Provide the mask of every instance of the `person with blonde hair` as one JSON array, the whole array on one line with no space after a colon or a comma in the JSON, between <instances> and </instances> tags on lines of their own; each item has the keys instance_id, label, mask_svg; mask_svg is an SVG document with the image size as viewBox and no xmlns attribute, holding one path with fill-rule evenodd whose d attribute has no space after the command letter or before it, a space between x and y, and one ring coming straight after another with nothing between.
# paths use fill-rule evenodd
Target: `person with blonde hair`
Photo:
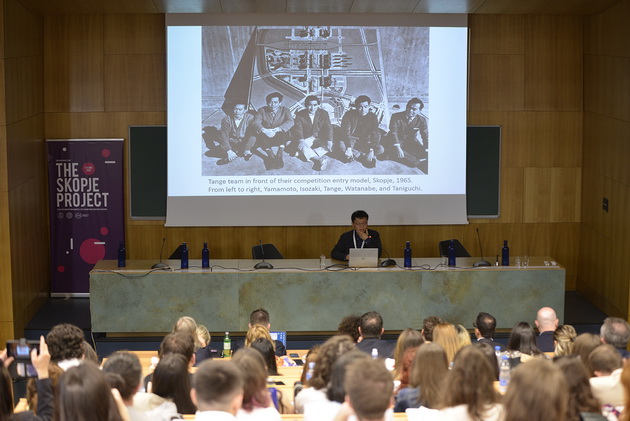
<instances>
[{"instance_id":1,"label":"person with blonde hair","mask_svg":"<svg viewBox=\"0 0 630 421\"><path fill-rule=\"evenodd\" d=\"M569 394L566 380L560 369L547 359L541 358L536 358L523 365L519 366L513 370L510 383L504 400L505 412L504 421L565 421L569 399Z\"/></svg>"},{"instance_id":2,"label":"person with blonde hair","mask_svg":"<svg viewBox=\"0 0 630 421\"><path fill-rule=\"evenodd\" d=\"M574 342L577 336L577 334L574 327L570 325L561 325L554 331L554 356L558 357L565 356L573 354Z\"/></svg>"},{"instance_id":3,"label":"person with blonde hair","mask_svg":"<svg viewBox=\"0 0 630 421\"><path fill-rule=\"evenodd\" d=\"M460 349L460 342L458 338L456 329L454 325L446 322L442 322L435 326L433 330L433 342L442 346L446 353L449 363L452 363L458 350Z\"/></svg>"},{"instance_id":4,"label":"person with blonde hair","mask_svg":"<svg viewBox=\"0 0 630 421\"><path fill-rule=\"evenodd\" d=\"M455 326L458 342L459 342L458 349L460 349L468 345L471 345L471 339L470 334L466 328L463 325L459 324Z\"/></svg>"},{"instance_id":5,"label":"person with blonde hair","mask_svg":"<svg viewBox=\"0 0 630 421\"><path fill-rule=\"evenodd\" d=\"M449 371L449 366L446 354L442 346L436 343L425 343L420 346L415 354L411 368L409 379L409 386L400 390L396 396L395 412L403 412L408 408L416 408L422 406L429 408L435 408L439 399L441 383L447 375Z\"/></svg>"},{"instance_id":6,"label":"person with blonde hair","mask_svg":"<svg viewBox=\"0 0 630 421\"><path fill-rule=\"evenodd\" d=\"M174 333L178 332L188 334L192 336L194 341L195 366L197 366L203 361L207 359L212 359L212 355L209 341L207 344L203 345L199 338L198 331L198 326L195 320L189 316L183 316L177 320L173 328Z\"/></svg>"},{"instance_id":7,"label":"person with blonde hair","mask_svg":"<svg viewBox=\"0 0 630 421\"><path fill-rule=\"evenodd\" d=\"M252 325L248 330L246 334L245 343L246 348L250 347L251 345L256 339L261 338L267 339L273 345L274 343L268 330L265 326L261 325Z\"/></svg>"}]
</instances>

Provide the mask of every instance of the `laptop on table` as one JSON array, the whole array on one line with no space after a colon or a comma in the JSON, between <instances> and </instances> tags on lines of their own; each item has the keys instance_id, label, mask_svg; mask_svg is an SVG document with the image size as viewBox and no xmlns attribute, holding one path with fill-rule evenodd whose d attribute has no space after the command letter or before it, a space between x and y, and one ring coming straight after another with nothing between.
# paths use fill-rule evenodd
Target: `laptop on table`
<instances>
[{"instance_id":1,"label":"laptop on table","mask_svg":"<svg viewBox=\"0 0 630 421\"><path fill-rule=\"evenodd\" d=\"M349 258L348 267L356 267L358 268L365 267L371 268L372 267L378 267L378 248L351 248L349 251Z\"/></svg>"}]
</instances>

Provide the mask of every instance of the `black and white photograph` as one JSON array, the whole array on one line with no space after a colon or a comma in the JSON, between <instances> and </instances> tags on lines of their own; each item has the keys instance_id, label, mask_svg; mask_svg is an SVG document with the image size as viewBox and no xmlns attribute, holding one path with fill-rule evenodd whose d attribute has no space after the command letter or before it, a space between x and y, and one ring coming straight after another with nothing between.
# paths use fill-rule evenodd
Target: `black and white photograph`
<instances>
[{"instance_id":1,"label":"black and white photograph","mask_svg":"<svg viewBox=\"0 0 630 421\"><path fill-rule=\"evenodd\" d=\"M428 175L430 154L429 139L429 27L272 26L266 27L242 26L202 26L201 74L201 168L202 176L309 175Z\"/></svg>"}]
</instances>

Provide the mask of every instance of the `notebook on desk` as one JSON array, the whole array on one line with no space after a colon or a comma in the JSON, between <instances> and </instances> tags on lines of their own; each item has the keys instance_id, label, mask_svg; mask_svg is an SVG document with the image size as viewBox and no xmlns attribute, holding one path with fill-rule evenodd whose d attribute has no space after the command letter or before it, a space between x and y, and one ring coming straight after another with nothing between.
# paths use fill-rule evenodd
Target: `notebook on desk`
<instances>
[{"instance_id":1,"label":"notebook on desk","mask_svg":"<svg viewBox=\"0 0 630 421\"><path fill-rule=\"evenodd\" d=\"M349 267L378 267L378 248L351 248L349 251Z\"/></svg>"}]
</instances>

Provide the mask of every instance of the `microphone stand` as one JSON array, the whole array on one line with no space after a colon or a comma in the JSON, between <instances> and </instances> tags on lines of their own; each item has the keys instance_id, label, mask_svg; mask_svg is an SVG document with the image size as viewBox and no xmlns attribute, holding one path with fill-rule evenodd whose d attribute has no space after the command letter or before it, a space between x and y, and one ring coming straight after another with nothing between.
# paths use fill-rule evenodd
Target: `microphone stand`
<instances>
[{"instance_id":1,"label":"microphone stand","mask_svg":"<svg viewBox=\"0 0 630 421\"><path fill-rule=\"evenodd\" d=\"M382 244L373 237L369 235L368 238L374 240L377 244L377 246L387 254L387 258L380 263L379 266L382 267L397 266L397 264L395 260L391 258L389 252L382 247Z\"/></svg>"},{"instance_id":2,"label":"microphone stand","mask_svg":"<svg viewBox=\"0 0 630 421\"><path fill-rule=\"evenodd\" d=\"M163 251L164 247L166 238L164 236L163 241L160 253L159 263L157 263L151 266L151 269L165 269L169 267L170 266L162 262Z\"/></svg>"},{"instance_id":3,"label":"microphone stand","mask_svg":"<svg viewBox=\"0 0 630 421\"><path fill-rule=\"evenodd\" d=\"M477 227L476 231L478 239L479 246L480 248L481 260L474 263L472 267L482 267L491 266L491 265L488 261L484 259L483 255L483 251L479 233L479 229Z\"/></svg>"},{"instance_id":4,"label":"microphone stand","mask_svg":"<svg viewBox=\"0 0 630 421\"><path fill-rule=\"evenodd\" d=\"M260 246L262 254L262 262L259 262L253 266L256 269L273 269L273 265L265 261L264 246L263 248L262 240L260 240Z\"/></svg>"}]
</instances>

